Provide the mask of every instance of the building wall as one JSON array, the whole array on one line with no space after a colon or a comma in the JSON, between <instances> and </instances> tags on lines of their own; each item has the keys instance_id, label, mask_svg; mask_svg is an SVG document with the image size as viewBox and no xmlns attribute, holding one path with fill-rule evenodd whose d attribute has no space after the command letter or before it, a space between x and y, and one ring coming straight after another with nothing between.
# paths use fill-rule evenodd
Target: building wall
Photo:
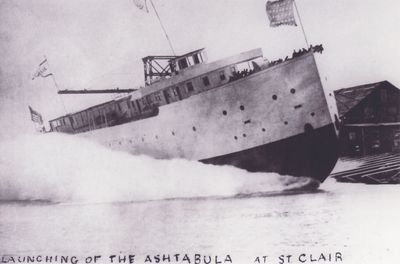
<instances>
[{"instance_id":1,"label":"building wall","mask_svg":"<svg viewBox=\"0 0 400 264\"><path fill-rule=\"evenodd\" d=\"M356 105L342 117L343 125L341 132L342 155L366 155L385 152L398 151L397 143L397 138L400 133L400 90L387 82L383 82L382 84L375 88L375 90Z\"/></svg>"},{"instance_id":2,"label":"building wall","mask_svg":"<svg viewBox=\"0 0 400 264\"><path fill-rule=\"evenodd\" d=\"M380 153L400 151L400 125L394 125L392 126L370 126L348 127L344 126L341 135L342 154L348 156L358 156L374 154Z\"/></svg>"}]
</instances>

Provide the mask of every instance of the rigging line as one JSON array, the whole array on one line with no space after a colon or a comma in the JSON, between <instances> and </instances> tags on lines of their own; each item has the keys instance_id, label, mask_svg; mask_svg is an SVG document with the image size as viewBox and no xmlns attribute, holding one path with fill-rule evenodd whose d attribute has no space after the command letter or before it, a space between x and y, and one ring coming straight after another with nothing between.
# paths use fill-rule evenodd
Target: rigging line
<instances>
[{"instance_id":1,"label":"rigging line","mask_svg":"<svg viewBox=\"0 0 400 264\"><path fill-rule=\"evenodd\" d=\"M172 52L175 57L176 55L172 45L171 41L163 25L158 13L152 0L150 0L150 2L153 8L158 19L162 29L163 30L170 47Z\"/></svg>"},{"instance_id":2,"label":"rigging line","mask_svg":"<svg viewBox=\"0 0 400 264\"><path fill-rule=\"evenodd\" d=\"M57 92L59 91L59 88L57 83L55 77L54 73L51 70L51 76L53 80L55 88L56 88ZM64 109L66 116L68 113L68 111L67 110L64 102L60 95L58 95L59 98ZM49 69L50 67L50 65L48 60L46 56L44 56L45 59L48 66Z\"/></svg>"}]
</instances>

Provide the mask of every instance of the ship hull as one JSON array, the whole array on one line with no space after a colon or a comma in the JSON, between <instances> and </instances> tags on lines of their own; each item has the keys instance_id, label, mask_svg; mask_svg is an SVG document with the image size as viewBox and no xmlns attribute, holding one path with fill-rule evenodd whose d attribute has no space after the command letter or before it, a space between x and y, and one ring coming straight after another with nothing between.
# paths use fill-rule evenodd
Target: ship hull
<instances>
[{"instance_id":1,"label":"ship hull","mask_svg":"<svg viewBox=\"0 0 400 264\"><path fill-rule=\"evenodd\" d=\"M254 172L276 172L287 175L311 177L323 182L338 159L337 142L338 131L334 124L336 108L333 96L326 94L322 86L313 54L308 54L273 67L262 70L247 77L213 89L205 90L180 101L161 106L157 115L149 118L79 134L82 136L93 139L113 149L126 151L135 154L144 154L160 159L182 158L189 160L197 160L211 164L228 164Z\"/></svg>"},{"instance_id":2,"label":"ship hull","mask_svg":"<svg viewBox=\"0 0 400 264\"><path fill-rule=\"evenodd\" d=\"M331 124L324 127L313 130L285 139L248 149L234 153L202 160L200 161L207 164L222 165L228 164L251 172L276 172L283 175L300 176L310 177L322 182L325 180L332 170L336 163L339 152L339 146L334 125Z\"/></svg>"}]
</instances>

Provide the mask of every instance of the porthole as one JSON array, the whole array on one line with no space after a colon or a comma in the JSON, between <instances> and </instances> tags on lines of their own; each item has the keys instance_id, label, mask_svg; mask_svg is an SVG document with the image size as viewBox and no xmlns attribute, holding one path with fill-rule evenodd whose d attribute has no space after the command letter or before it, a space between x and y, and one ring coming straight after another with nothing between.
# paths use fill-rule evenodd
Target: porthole
<instances>
[{"instance_id":1,"label":"porthole","mask_svg":"<svg viewBox=\"0 0 400 264\"><path fill-rule=\"evenodd\" d=\"M243 137L247 137L247 135L245 134L243 134Z\"/></svg>"},{"instance_id":2,"label":"porthole","mask_svg":"<svg viewBox=\"0 0 400 264\"><path fill-rule=\"evenodd\" d=\"M277 100L278 96L277 98L277 95L273 95L272 98L273 100Z\"/></svg>"},{"instance_id":3,"label":"porthole","mask_svg":"<svg viewBox=\"0 0 400 264\"><path fill-rule=\"evenodd\" d=\"M172 135L175 136L175 132L173 131L172 130Z\"/></svg>"},{"instance_id":4,"label":"porthole","mask_svg":"<svg viewBox=\"0 0 400 264\"><path fill-rule=\"evenodd\" d=\"M293 88L289 90L291 91L290 92L293 94L297 91Z\"/></svg>"},{"instance_id":5,"label":"porthole","mask_svg":"<svg viewBox=\"0 0 400 264\"><path fill-rule=\"evenodd\" d=\"M223 110L222 113L223 115L227 115L227 111L225 110Z\"/></svg>"},{"instance_id":6,"label":"porthole","mask_svg":"<svg viewBox=\"0 0 400 264\"><path fill-rule=\"evenodd\" d=\"M267 130L264 128L262 128L262 132L265 132Z\"/></svg>"},{"instance_id":7,"label":"porthole","mask_svg":"<svg viewBox=\"0 0 400 264\"><path fill-rule=\"evenodd\" d=\"M142 142L144 142L144 138L142 138Z\"/></svg>"},{"instance_id":8,"label":"porthole","mask_svg":"<svg viewBox=\"0 0 400 264\"><path fill-rule=\"evenodd\" d=\"M243 110L245 109L243 105L241 105L240 108L241 111L245 111Z\"/></svg>"},{"instance_id":9,"label":"porthole","mask_svg":"<svg viewBox=\"0 0 400 264\"><path fill-rule=\"evenodd\" d=\"M310 112L312 113L309 115L314 116L315 116L315 113L314 112Z\"/></svg>"},{"instance_id":10,"label":"porthole","mask_svg":"<svg viewBox=\"0 0 400 264\"><path fill-rule=\"evenodd\" d=\"M234 139L237 140L239 138L236 136L234 136Z\"/></svg>"},{"instance_id":11,"label":"porthole","mask_svg":"<svg viewBox=\"0 0 400 264\"><path fill-rule=\"evenodd\" d=\"M306 123L304 127L305 133L309 133L313 131L314 129L312 125L308 123Z\"/></svg>"},{"instance_id":12,"label":"porthole","mask_svg":"<svg viewBox=\"0 0 400 264\"><path fill-rule=\"evenodd\" d=\"M194 125L192 128L193 131L196 131L196 127Z\"/></svg>"},{"instance_id":13,"label":"porthole","mask_svg":"<svg viewBox=\"0 0 400 264\"><path fill-rule=\"evenodd\" d=\"M288 122L286 121L283 123L286 125L288 125Z\"/></svg>"}]
</instances>

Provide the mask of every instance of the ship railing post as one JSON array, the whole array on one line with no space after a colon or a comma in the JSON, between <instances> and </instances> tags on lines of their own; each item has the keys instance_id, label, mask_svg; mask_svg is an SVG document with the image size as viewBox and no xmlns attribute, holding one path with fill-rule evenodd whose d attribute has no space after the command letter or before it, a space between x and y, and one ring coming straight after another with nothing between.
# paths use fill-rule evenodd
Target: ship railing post
<instances>
[{"instance_id":1,"label":"ship railing post","mask_svg":"<svg viewBox=\"0 0 400 264\"><path fill-rule=\"evenodd\" d=\"M104 108L103 112L105 121L106 127L108 127L107 116L106 115L106 111Z\"/></svg>"},{"instance_id":2,"label":"ship railing post","mask_svg":"<svg viewBox=\"0 0 400 264\"><path fill-rule=\"evenodd\" d=\"M92 117L93 125L93 129L96 130L96 128L95 119L93 115Z\"/></svg>"}]
</instances>

